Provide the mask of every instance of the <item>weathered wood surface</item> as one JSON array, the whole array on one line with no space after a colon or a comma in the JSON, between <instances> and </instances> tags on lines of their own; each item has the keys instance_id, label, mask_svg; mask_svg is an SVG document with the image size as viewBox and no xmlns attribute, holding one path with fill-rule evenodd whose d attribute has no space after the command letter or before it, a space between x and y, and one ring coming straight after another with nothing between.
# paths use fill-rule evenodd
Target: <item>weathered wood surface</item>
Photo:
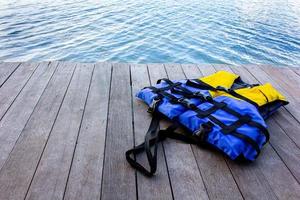
<instances>
[{"instance_id":1,"label":"weathered wood surface","mask_svg":"<svg viewBox=\"0 0 300 200\"><path fill-rule=\"evenodd\" d=\"M75 70L74 74L64 100L62 104L55 123L52 129L46 145L40 160L26 196L26 199L62 199L63 197L68 177L76 143L77 143L78 133L80 129L84 111L92 73L94 65L79 65Z\"/></svg>"},{"instance_id":2,"label":"weathered wood surface","mask_svg":"<svg viewBox=\"0 0 300 200\"><path fill-rule=\"evenodd\" d=\"M0 63L0 199L153 199L300 199L300 72L299 68L245 65L237 67L214 64L147 64L116 64L108 63L86 64L62 62L45 62L41 63ZM247 82L262 83L270 82L288 98L290 104L282 108L267 121L271 136L270 143L266 145L258 159L252 164L239 164L216 152L169 139L159 145L158 154L158 174L150 179L134 171L125 160L124 151L142 142L152 116L146 112L146 106L135 98L135 93L142 87L155 84L157 79L165 77L172 79L195 78L213 73L218 70L225 70L237 73ZM142 162L146 162L144 155L135 158ZM163 128L169 124L166 120L159 125Z\"/></svg>"},{"instance_id":3,"label":"weathered wood surface","mask_svg":"<svg viewBox=\"0 0 300 200\"><path fill-rule=\"evenodd\" d=\"M147 106L141 101L136 101L135 95L140 88L150 85L150 81L148 73L148 69L147 65L131 65L132 90L133 106L134 128L135 144L139 144L144 141L144 137L150 123L151 119L151 115L145 113ZM137 174L138 190L138 199L172 199L172 193L171 186L169 180L167 167L162 145L160 143L158 150L158 168L157 172L161 175L159 176L155 176L152 180L146 177L139 173ZM146 156L142 155L135 158L140 162L147 163ZM164 69L162 65L157 67ZM153 65L152 68L156 68Z\"/></svg>"}]
</instances>

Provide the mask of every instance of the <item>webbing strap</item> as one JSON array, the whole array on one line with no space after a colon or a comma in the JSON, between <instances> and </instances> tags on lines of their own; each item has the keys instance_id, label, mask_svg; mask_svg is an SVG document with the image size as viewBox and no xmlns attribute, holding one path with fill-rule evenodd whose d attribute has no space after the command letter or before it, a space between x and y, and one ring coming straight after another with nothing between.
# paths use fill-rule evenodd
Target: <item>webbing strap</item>
<instances>
[{"instance_id":1,"label":"webbing strap","mask_svg":"<svg viewBox=\"0 0 300 200\"><path fill-rule=\"evenodd\" d=\"M207 126L203 128L201 133L196 136L192 136L191 134L179 133L175 132L179 125L174 124L164 130L159 130L159 123L160 119L159 116L154 116L151 122L148 130L145 137L145 141L141 144L129 150L125 153L126 159L132 167L139 171L145 175L150 177L153 176L156 171L157 167L157 153L158 143L168 138L176 139L190 144L199 144L204 141L207 134L211 129L208 129ZM146 169L143 165L136 161L135 156L143 152L144 151L146 152L148 164L150 169ZM154 152L152 153L151 149L154 145Z\"/></svg>"},{"instance_id":2,"label":"webbing strap","mask_svg":"<svg viewBox=\"0 0 300 200\"><path fill-rule=\"evenodd\" d=\"M160 139L158 134L159 118L153 117L148 130L145 136L145 142L129 150L125 153L127 161L128 161L131 166L141 172L147 176L151 176L155 173L157 165L157 144ZM148 170L139 163L137 162L136 161L134 157L131 157L131 155L136 155L144 151L145 151L147 156L148 163L150 167L150 170ZM154 146L154 153L152 153L150 147Z\"/></svg>"},{"instance_id":3,"label":"webbing strap","mask_svg":"<svg viewBox=\"0 0 300 200\"><path fill-rule=\"evenodd\" d=\"M187 80L186 85L196 88L200 89L205 90L217 91L217 89L210 85L204 82L199 79L193 79L191 80Z\"/></svg>"},{"instance_id":4,"label":"webbing strap","mask_svg":"<svg viewBox=\"0 0 300 200\"><path fill-rule=\"evenodd\" d=\"M199 79L192 79L192 81L190 80L189 79L186 83L186 85L194 87L199 89L215 91L222 91L227 93L239 99L241 99L247 102L252 104L253 105L257 108L259 107L257 103L244 96L239 94L233 90L229 88L230 89L225 88L221 86L216 87L216 88L204 82Z\"/></svg>"}]
</instances>

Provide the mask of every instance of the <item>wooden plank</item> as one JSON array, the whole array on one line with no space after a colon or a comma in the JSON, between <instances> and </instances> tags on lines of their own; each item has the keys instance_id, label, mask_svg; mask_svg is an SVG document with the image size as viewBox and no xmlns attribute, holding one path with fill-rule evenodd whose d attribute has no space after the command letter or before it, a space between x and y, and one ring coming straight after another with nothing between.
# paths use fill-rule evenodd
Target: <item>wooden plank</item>
<instances>
[{"instance_id":1,"label":"wooden plank","mask_svg":"<svg viewBox=\"0 0 300 200\"><path fill-rule=\"evenodd\" d=\"M232 70L228 65L224 64L212 64L212 65L215 69L217 71L223 71L232 72L230 73L234 72Z\"/></svg>"},{"instance_id":2,"label":"wooden plank","mask_svg":"<svg viewBox=\"0 0 300 200\"><path fill-rule=\"evenodd\" d=\"M149 126L152 116L147 113L147 106L143 102L136 99L135 97L136 93L144 87L150 85L147 66L145 65L131 65L132 91L133 105L134 127L135 145L138 145L144 141L145 134ZM166 162L161 142L158 147L157 164L157 174L150 179L139 173L137 174L138 192L138 199L172 199L172 193L167 170ZM147 160L145 154L142 156L138 156L136 159L145 165L148 165Z\"/></svg>"},{"instance_id":3,"label":"wooden plank","mask_svg":"<svg viewBox=\"0 0 300 200\"><path fill-rule=\"evenodd\" d=\"M300 133L299 135L300 129L300 125L299 123L286 109L282 108L277 111L279 112L274 113L272 117L280 126L284 131L293 141L297 146L299 149L300 147Z\"/></svg>"},{"instance_id":4,"label":"wooden plank","mask_svg":"<svg viewBox=\"0 0 300 200\"><path fill-rule=\"evenodd\" d=\"M298 181L299 183L300 181L300 164L299 166L300 160L300 150L291 139L287 136L282 128L275 122L273 118L271 118L267 121L269 131L270 131L271 135L270 142L274 148L281 158Z\"/></svg>"},{"instance_id":5,"label":"wooden plank","mask_svg":"<svg viewBox=\"0 0 300 200\"><path fill-rule=\"evenodd\" d=\"M290 69L294 71L299 77L300 75L300 67L298 66L296 67L290 67Z\"/></svg>"},{"instance_id":6,"label":"wooden plank","mask_svg":"<svg viewBox=\"0 0 300 200\"><path fill-rule=\"evenodd\" d=\"M271 147L271 145L266 145L263 150L265 155L269 155L271 156L260 157L258 158L259 162L264 163L258 166L260 167L260 168L263 173L263 174L268 180L269 184L272 188L278 199L295 199L295 200L300 198L300 188L299 183L298 183L287 169L285 164L276 157L278 157Z\"/></svg>"},{"instance_id":7,"label":"wooden plank","mask_svg":"<svg viewBox=\"0 0 300 200\"><path fill-rule=\"evenodd\" d=\"M101 199L136 199L136 179L135 172L127 162L124 155L127 150L133 147L133 143L132 110L132 100L130 82L130 77L129 66L126 64L113 64L113 70L111 88L109 107L108 124L107 130L105 154L103 174Z\"/></svg>"},{"instance_id":8,"label":"wooden plank","mask_svg":"<svg viewBox=\"0 0 300 200\"><path fill-rule=\"evenodd\" d=\"M208 149L199 148L198 146L192 146L193 150L199 167L206 187L210 198L213 199L242 199L242 196L236 183L223 157L219 152L212 151ZM204 75L206 76L215 73L215 69L210 65L199 65L199 67L195 65L182 65L183 70L187 78L198 78ZM201 68L201 72L200 73L199 68Z\"/></svg>"},{"instance_id":9,"label":"wooden plank","mask_svg":"<svg viewBox=\"0 0 300 200\"><path fill-rule=\"evenodd\" d=\"M91 84L91 87L87 101L83 119L80 131L72 165L68 181L64 199L100 199L103 163L107 119L111 73L111 64L107 63L97 63L94 72Z\"/></svg>"},{"instance_id":10,"label":"wooden plank","mask_svg":"<svg viewBox=\"0 0 300 200\"><path fill-rule=\"evenodd\" d=\"M277 198L270 185L258 166L260 164L259 159L265 159L266 156L273 156L271 155L262 154L258 160L253 163L242 165L239 163L230 160L230 159L226 158L226 161L243 195L244 199L277 199ZM216 70L224 70L233 73L239 74L243 80L250 83L254 83L257 81L251 79L247 77L242 76L244 73L235 72L235 70L226 65L213 65ZM277 158L280 160L278 156Z\"/></svg>"},{"instance_id":11,"label":"wooden plank","mask_svg":"<svg viewBox=\"0 0 300 200\"><path fill-rule=\"evenodd\" d=\"M278 156L276 149L276 152L270 144L266 144L261 154L255 162L253 167L253 171L258 171L257 167L261 171L263 175L267 180L273 191L279 199L299 198L299 185L287 167L285 163L281 159L283 158ZM232 67L235 73L240 75L244 81L251 83L257 83L259 80L243 67L235 67L237 68ZM277 142L277 137L281 137L275 135L281 135L283 131L277 131L272 125L270 131L270 136L271 134L270 142L273 146L273 141ZM236 168L234 169L239 169L240 166L232 165L230 166ZM242 187L249 187L249 182L247 185ZM292 187L286 187L283 185L289 185ZM241 178L243 172L236 172L241 174ZM260 178L263 176L259 175L257 176ZM268 123L271 120L273 119L268 119ZM264 83L266 81L260 80ZM258 174L260 172L253 172ZM245 167L251 167L250 165ZM275 170L269 170L273 168ZM282 177L279 179L276 177ZM284 174L284 176L281 175Z\"/></svg>"},{"instance_id":12,"label":"wooden plank","mask_svg":"<svg viewBox=\"0 0 300 200\"><path fill-rule=\"evenodd\" d=\"M298 102L300 102L300 79L298 75L292 70L290 68L282 67L277 67L271 66L265 65L267 66L260 66L259 68L264 71L272 77L272 79L279 83L282 88L288 93Z\"/></svg>"},{"instance_id":13,"label":"wooden plank","mask_svg":"<svg viewBox=\"0 0 300 200\"><path fill-rule=\"evenodd\" d=\"M206 76L216 72L212 65L210 64L199 64L197 65L199 69L200 69L202 74L204 75L202 76Z\"/></svg>"},{"instance_id":14,"label":"wooden plank","mask_svg":"<svg viewBox=\"0 0 300 200\"><path fill-rule=\"evenodd\" d=\"M208 199L207 192L200 173L192 150L191 145L180 142L175 140L167 139L164 143L166 157L168 165L169 173L175 199ZM171 65L165 65L165 66L168 77L172 80L179 80L184 78L184 75L180 65Z\"/></svg>"},{"instance_id":15,"label":"wooden plank","mask_svg":"<svg viewBox=\"0 0 300 200\"><path fill-rule=\"evenodd\" d=\"M43 92L55 70L57 66L57 63L48 65L50 63L41 63L31 78L18 96L18 97L4 116L0 122L0 150L1 154L0 161L0 167L1 169L5 161L8 157L22 131L40 98Z\"/></svg>"},{"instance_id":16,"label":"wooden plank","mask_svg":"<svg viewBox=\"0 0 300 200\"><path fill-rule=\"evenodd\" d=\"M11 75L17 68L20 64L21 63L0 63L0 89L2 86L7 80Z\"/></svg>"},{"instance_id":17,"label":"wooden plank","mask_svg":"<svg viewBox=\"0 0 300 200\"><path fill-rule=\"evenodd\" d=\"M187 79L197 79L202 77L203 76L196 64L182 64L181 66L184 74Z\"/></svg>"},{"instance_id":18,"label":"wooden plank","mask_svg":"<svg viewBox=\"0 0 300 200\"><path fill-rule=\"evenodd\" d=\"M46 89L29 120L22 132L20 137L10 155L7 161L0 172L0 199L24 199L26 193L40 158L50 132L60 107L74 70L75 65L72 66L64 64L60 64L57 70L48 85Z\"/></svg>"},{"instance_id":19,"label":"wooden plank","mask_svg":"<svg viewBox=\"0 0 300 200\"><path fill-rule=\"evenodd\" d=\"M89 64L85 64L83 65L77 65L76 69L67 92L65 98L61 107L55 123L51 132L44 151L26 196L26 199L62 199L64 192L76 143L77 141L77 137L80 127L90 83L92 72L95 65Z\"/></svg>"},{"instance_id":20,"label":"wooden plank","mask_svg":"<svg viewBox=\"0 0 300 200\"><path fill-rule=\"evenodd\" d=\"M26 62L21 64L15 72L6 82L0 89L0 120L1 120L8 109L19 94L22 89L32 75L35 70L38 66L38 64L34 63L28 63Z\"/></svg>"}]
</instances>

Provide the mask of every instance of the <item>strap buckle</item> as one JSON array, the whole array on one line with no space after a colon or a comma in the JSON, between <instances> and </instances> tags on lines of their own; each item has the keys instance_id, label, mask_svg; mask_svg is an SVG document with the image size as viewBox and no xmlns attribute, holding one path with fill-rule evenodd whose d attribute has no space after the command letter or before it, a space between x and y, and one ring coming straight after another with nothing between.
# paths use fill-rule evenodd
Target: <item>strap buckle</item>
<instances>
[{"instance_id":1,"label":"strap buckle","mask_svg":"<svg viewBox=\"0 0 300 200\"><path fill-rule=\"evenodd\" d=\"M202 100L205 100L205 98L203 94L199 91L197 91L193 93L192 96L198 97Z\"/></svg>"},{"instance_id":2,"label":"strap buckle","mask_svg":"<svg viewBox=\"0 0 300 200\"><path fill-rule=\"evenodd\" d=\"M204 99L209 102L212 102L213 100L213 99L210 95L206 95L205 97L204 95Z\"/></svg>"},{"instance_id":3,"label":"strap buckle","mask_svg":"<svg viewBox=\"0 0 300 200\"><path fill-rule=\"evenodd\" d=\"M157 97L155 97L152 101L147 111L148 113L153 114L155 111L159 102L161 101L161 98Z\"/></svg>"},{"instance_id":4,"label":"strap buckle","mask_svg":"<svg viewBox=\"0 0 300 200\"><path fill-rule=\"evenodd\" d=\"M200 128L196 131L193 134L197 136L198 137L199 137L200 142L205 142L208 135L208 133L210 133L211 132L213 128L213 124L210 122L206 122L208 123L201 124Z\"/></svg>"},{"instance_id":5,"label":"strap buckle","mask_svg":"<svg viewBox=\"0 0 300 200\"><path fill-rule=\"evenodd\" d=\"M195 104L191 102L187 99L185 98L180 98L176 101L181 104L182 104L188 108L193 110L197 108Z\"/></svg>"}]
</instances>

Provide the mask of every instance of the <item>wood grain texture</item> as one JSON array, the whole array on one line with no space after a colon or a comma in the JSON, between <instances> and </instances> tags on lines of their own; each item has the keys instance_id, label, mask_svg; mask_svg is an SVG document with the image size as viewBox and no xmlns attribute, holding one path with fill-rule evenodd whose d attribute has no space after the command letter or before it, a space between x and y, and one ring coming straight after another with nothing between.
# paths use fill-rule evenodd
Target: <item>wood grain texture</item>
<instances>
[{"instance_id":1,"label":"wood grain texture","mask_svg":"<svg viewBox=\"0 0 300 200\"><path fill-rule=\"evenodd\" d=\"M150 85L149 77L148 72L147 65L140 65L134 64L130 66L131 70L132 84L133 111L134 121L134 127L135 145L139 145L140 143L144 142L144 138L151 121L152 116L147 112L147 108L146 104L139 100L135 97L136 93L143 88ZM157 164L157 171L156 175L151 178L146 177L139 173L137 173L138 193L138 199L167 199L172 199L172 193L168 175L167 167L163 150L161 142L158 147ZM142 162L144 165L148 165L145 153L142 155L137 157L138 162Z\"/></svg>"},{"instance_id":2,"label":"wood grain texture","mask_svg":"<svg viewBox=\"0 0 300 200\"><path fill-rule=\"evenodd\" d=\"M211 151L210 149L206 149L200 148L196 146L192 146L195 156L203 178L206 188L211 199L242 199L242 196L228 167L223 157L219 152ZM200 66L192 65L182 65L183 70L187 78L197 78L215 73L215 70L212 65L198 65Z\"/></svg>"},{"instance_id":3,"label":"wood grain texture","mask_svg":"<svg viewBox=\"0 0 300 200\"><path fill-rule=\"evenodd\" d=\"M0 63L0 89L2 86L11 75L17 68L20 64L21 63L14 62L12 63Z\"/></svg>"},{"instance_id":4,"label":"wood grain texture","mask_svg":"<svg viewBox=\"0 0 300 200\"><path fill-rule=\"evenodd\" d=\"M9 158L3 167L0 172L0 199L23 199L26 193L40 158L50 132L64 97L67 88L74 70L75 65L71 66L66 66L65 64L61 63L45 90L39 102L34 110L14 148L10 154Z\"/></svg>"},{"instance_id":5,"label":"wood grain texture","mask_svg":"<svg viewBox=\"0 0 300 200\"><path fill-rule=\"evenodd\" d=\"M166 157L168 164L169 173L175 199L208 199L208 195L201 176L199 169L192 150L191 145L183 143L182 142L170 139L168 139L164 142ZM176 64L166 64L165 66L167 74L170 80L177 80L184 79L185 77L182 70L180 65Z\"/></svg>"},{"instance_id":6,"label":"wood grain texture","mask_svg":"<svg viewBox=\"0 0 300 200\"><path fill-rule=\"evenodd\" d=\"M38 66L40 64L34 63L22 63L18 69L15 72L6 82L0 89L0 120L2 119L4 115L15 99L19 94L22 89L32 75L34 71Z\"/></svg>"},{"instance_id":7,"label":"wood grain texture","mask_svg":"<svg viewBox=\"0 0 300 200\"><path fill-rule=\"evenodd\" d=\"M125 157L125 153L128 149L132 148L134 144L133 142L132 97L130 83L130 74L129 65L125 64L113 64L113 68L111 88L109 107L108 123L106 141L105 157L104 164L102 186L102 192L101 199L116 199L114 200L123 199L136 199L136 179L135 172L126 161Z\"/></svg>"},{"instance_id":8,"label":"wood grain texture","mask_svg":"<svg viewBox=\"0 0 300 200\"><path fill-rule=\"evenodd\" d=\"M300 71L299 66L295 66L297 67L290 67L290 69L294 71L298 76L298 79L300 75Z\"/></svg>"},{"instance_id":9,"label":"wood grain texture","mask_svg":"<svg viewBox=\"0 0 300 200\"><path fill-rule=\"evenodd\" d=\"M77 65L76 69L65 97L47 143L27 194L26 199L62 199L64 192L76 142L81 123L83 113L85 106L86 99L89 88L92 72L95 65L89 64L82 65Z\"/></svg>"},{"instance_id":10,"label":"wood grain texture","mask_svg":"<svg viewBox=\"0 0 300 200\"><path fill-rule=\"evenodd\" d=\"M76 148L68 182L64 199L79 199L77 200L86 199L100 199L101 185L102 179L103 159L105 143L109 95L111 76L111 64L107 63L100 63L96 64L92 79L91 86L88 97L80 131Z\"/></svg>"},{"instance_id":11,"label":"wood grain texture","mask_svg":"<svg viewBox=\"0 0 300 200\"><path fill-rule=\"evenodd\" d=\"M43 92L55 70L58 64L41 63L21 92L18 97L10 107L8 111L4 116L0 122L0 150L1 154L0 161L0 169L9 155L19 137L28 120L40 98Z\"/></svg>"},{"instance_id":12,"label":"wood grain texture","mask_svg":"<svg viewBox=\"0 0 300 200\"><path fill-rule=\"evenodd\" d=\"M253 170L260 170L268 182L273 191L279 199L288 199L286 198L297 199L300 194L291 191L299 191L299 185L282 159L282 157L278 155L276 147L273 144L275 139L275 143L282 141L278 141L273 137L279 137L283 133L279 130L275 130L278 125L275 124L275 127L269 125L270 137L270 142L272 145L266 144L260 156L255 162L255 166ZM235 67L237 68L232 67L233 70L242 77L243 80L250 83L265 83L266 79L264 80L258 79L254 76L247 70L243 67ZM283 186L285 184L292 186L288 188L286 188ZM238 170L241 168L238 166L234 166ZM270 123L270 120L275 121L272 119L268 119L267 122ZM262 77L263 72L261 72L259 77ZM274 169L270 173L270 169ZM279 179L275 177L282 177ZM286 176L282 176L283 173Z\"/></svg>"}]
</instances>

